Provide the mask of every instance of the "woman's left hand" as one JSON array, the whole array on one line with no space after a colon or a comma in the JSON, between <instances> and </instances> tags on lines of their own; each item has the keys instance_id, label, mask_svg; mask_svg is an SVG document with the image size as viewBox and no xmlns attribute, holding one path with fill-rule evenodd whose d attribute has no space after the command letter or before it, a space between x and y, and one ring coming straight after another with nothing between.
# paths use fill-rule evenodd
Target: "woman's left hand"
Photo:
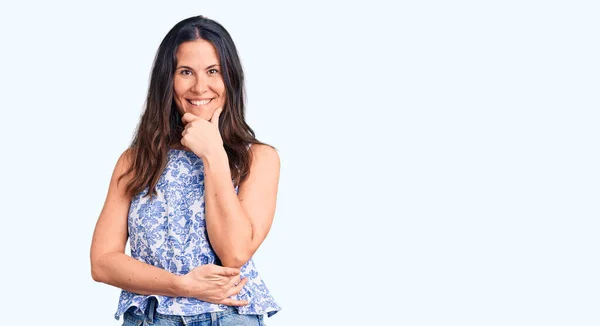
<instances>
[{"instance_id":1,"label":"woman's left hand","mask_svg":"<svg viewBox=\"0 0 600 326\"><path fill-rule=\"evenodd\" d=\"M199 157L204 158L223 149L223 142L218 128L219 118L223 108L218 108L209 121L189 113L185 113L182 118L185 127L182 135L181 144L189 149Z\"/></svg>"}]
</instances>

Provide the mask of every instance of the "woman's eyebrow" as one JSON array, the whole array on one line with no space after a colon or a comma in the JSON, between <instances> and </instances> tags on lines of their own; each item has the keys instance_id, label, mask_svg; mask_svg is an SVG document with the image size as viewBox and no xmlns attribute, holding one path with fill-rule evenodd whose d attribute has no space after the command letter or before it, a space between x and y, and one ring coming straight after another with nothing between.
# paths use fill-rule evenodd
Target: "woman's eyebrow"
<instances>
[{"instance_id":1,"label":"woman's eyebrow","mask_svg":"<svg viewBox=\"0 0 600 326\"><path fill-rule=\"evenodd\" d=\"M176 70L177 69L185 68L190 70L194 70L194 69L188 66L182 65L181 66L177 66ZM204 69L211 69L209 68L219 67L219 64L213 64L208 66Z\"/></svg>"}]
</instances>

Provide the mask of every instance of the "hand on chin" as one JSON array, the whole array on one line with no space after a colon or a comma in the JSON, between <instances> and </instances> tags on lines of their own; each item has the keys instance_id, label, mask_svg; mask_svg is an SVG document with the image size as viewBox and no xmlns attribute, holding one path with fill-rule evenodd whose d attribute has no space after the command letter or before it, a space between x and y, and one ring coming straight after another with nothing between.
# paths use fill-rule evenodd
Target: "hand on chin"
<instances>
[{"instance_id":1,"label":"hand on chin","mask_svg":"<svg viewBox=\"0 0 600 326\"><path fill-rule=\"evenodd\" d=\"M187 108L184 113L190 113L197 117L201 118L205 120L210 121L216 109L210 108L212 109L207 109L201 108L203 109L195 108Z\"/></svg>"}]
</instances>

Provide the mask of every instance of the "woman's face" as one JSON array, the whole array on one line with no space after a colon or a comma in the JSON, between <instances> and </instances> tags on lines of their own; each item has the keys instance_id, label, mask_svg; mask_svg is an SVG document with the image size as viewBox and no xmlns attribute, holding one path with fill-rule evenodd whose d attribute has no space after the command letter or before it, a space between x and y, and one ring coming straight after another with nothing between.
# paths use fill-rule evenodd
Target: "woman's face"
<instances>
[{"instance_id":1,"label":"woman's face","mask_svg":"<svg viewBox=\"0 0 600 326\"><path fill-rule=\"evenodd\" d=\"M221 68L216 49L211 43L205 40L200 39L198 40L185 42L179 45L176 55L177 61L177 65L174 78L174 100L181 114L190 113L208 120L211 118L215 110L224 106L226 95L225 87L221 73Z\"/></svg>"}]
</instances>

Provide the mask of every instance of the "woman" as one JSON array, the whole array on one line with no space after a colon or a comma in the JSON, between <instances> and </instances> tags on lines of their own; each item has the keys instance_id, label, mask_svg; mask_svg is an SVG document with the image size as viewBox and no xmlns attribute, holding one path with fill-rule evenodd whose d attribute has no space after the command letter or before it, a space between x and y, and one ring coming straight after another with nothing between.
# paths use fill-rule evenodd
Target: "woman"
<instances>
[{"instance_id":1,"label":"woman","mask_svg":"<svg viewBox=\"0 0 600 326\"><path fill-rule=\"evenodd\" d=\"M106 200L95 229L91 249L92 273L94 280L123 288L115 318L124 315L125 325L139 325L146 323L177 325L211 325L260 325L264 314L272 315L280 310L256 270L251 258L269 232L274 216L279 175L279 156L273 148L258 141L244 118L244 75L236 48L228 32L218 22L199 16L186 19L173 26L160 45L153 66L145 110L132 144L120 157L113 172ZM131 258L124 253L128 237L131 245Z\"/></svg>"}]
</instances>

